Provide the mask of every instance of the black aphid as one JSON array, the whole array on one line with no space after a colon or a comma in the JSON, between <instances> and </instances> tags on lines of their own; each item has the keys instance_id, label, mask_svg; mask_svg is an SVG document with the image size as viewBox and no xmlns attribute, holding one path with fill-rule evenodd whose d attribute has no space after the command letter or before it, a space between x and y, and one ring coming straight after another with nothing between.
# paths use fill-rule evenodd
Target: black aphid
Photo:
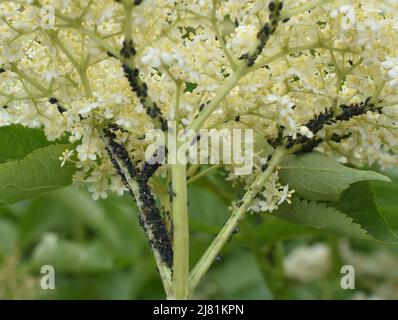
<instances>
[{"instance_id":1,"label":"black aphid","mask_svg":"<svg viewBox=\"0 0 398 320\"><path fill-rule=\"evenodd\" d=\"M59 113L61 113L61 114L67 111L64 107L60 105L57 99L53 97L51 97L48 101L52 104L56 106Z\"/></svg>"}]
</instances>

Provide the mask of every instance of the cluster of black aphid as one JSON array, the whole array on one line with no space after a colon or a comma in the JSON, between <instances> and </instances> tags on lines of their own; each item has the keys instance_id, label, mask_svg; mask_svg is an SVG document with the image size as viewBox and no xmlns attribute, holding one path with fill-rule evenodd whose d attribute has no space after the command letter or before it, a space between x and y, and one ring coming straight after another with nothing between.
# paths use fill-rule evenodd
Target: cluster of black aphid
<instances>
[{"instance_id":1,"label":"cluster of black aphid","mask_svg":"<svg viewBox=\"0 0 398 320\"><path fill-rule=\"evenodd\" d=\"M272 139L268 139L267 142L275 149L280 146L283 142L283 131L284 127L282 126L280 126L278 131L278 135L277 137Z\"/></svg>"},{"instance_id":2,"label":"cluster of black aphid","mask_svg":"<svg viewBox=\"0 0 398 320\"><path fill-rule=\"evenodd\" d=\"M56 106L59 113L61 113L61 114L67 111L63 106L59 104L59 102L56 98L52 97L47 100L52 104Z\"/></svg>"},{"instance_id":3,"label":"cluster of black aphid","mask_svg":"<svg viewBox=\"0 0 398 320\"><path fill-rule=\"evenodd\" d=\"M138 181L139 187L139 200L142 204L142 213L140 216L140 223L146 232L150 232L153 236L150 241L152 248L159 253L159 255L164 263L171 268L173 264L173 256L172 241L164 220L161 215L150 187L145 179L140 178Z\"/></svg>"},{"instance_id":4,"label":"cluster of black aphid","mask_svg":"<svg viewBox=\"0 0 398 320\"><path fill-rule=\"evenodd\" d=\"M130 195L134 198L134 194L119 164L115 158L111 150L108 146L106 146L106 150L117 175L121 178L123 184L128 191Z\"/></svg>"},{"instance_id":5,"label":"cluster of black aphid","mask_svg":"<svg viewBox=\"0 0 398 320\"><path fill-rule=\"evenodd\" d=\"M310 139L308 139L302 143L301 144L302 147L301 148L297 153L307 153L311 152L323 142L323 139L321 138L314 137Z\"/></svg>"},{"instance_id":6,"label":"cluster of black aphid","mask_svg":"<svg viewBox=\"0 0 398 320\"><path fill-rule=\"evenodd\" d=\"M150 161L145 161L141 173L141 179L144 181L148 181L150 177L154 175L154 174L161 165L161 161L157 161L157 157L161 157L163 160L166 154L166 149L164 146L160 146L156 151Z\"/></svg>"},{"instance_id":7,"label":"cluster of black aphid","mask_svg":"<svg viewBox=\"0 0 398 320\"><path fill-rule=\"evenodd\" d=\"M110 147L116 156L123 162L127 169L129 174L132 178L137 178L139 175L139 170L133 164L125 147L116 141L116 135L114 132L109 130L110 129L105 128L104 130L104 134L108 137Z\"/></svg>"},{"instance_id":8,"label":"cluster of black aphid","mask_svg":"<svg viewBox=\"0 0 398 320\"><path fill-rule=\"evenodd\" d=\"M382 108L380 107L376 107L374 103L371 103L371 97L368 97L365 101L358 104L344 105L346 104L340 105L340 109L342 110L342 113L336 116L336 120L339 121L348 121L354 117L359 116L365 114L370 111L377 112L380 114L382 113Z\"/></svg>"},{"instance_id":9,"label":"cluster of black aphid","mask_svg":"<svg viewBox=\"0 0 398 320\"><path fill-rule=\"evenodd\" d=\"M162 131L167 131L167 123L163 117L160 109L156 103L152 102L148 106L148 89L147 85L140 80L139 75L139 70L136 68L130 68L125 62L122 66L125 75L128 81L133 92L135 92L141 103L145 106L147 114L153 119L158 119L160 123L160 127ZM123 47L120 52L123 57L128 58L132 55L136 55L136 51L133 45L133 41L123 41Z\"/></svg>"},{"instance_id":10,"label":"cluster of black aphid","mask_svg":"<svg viewBox=\"0 0 398 320\"><path fill-rule=\"evenodd\" d=\"M259 43L255 50L255 52L251 54L246 53L239 58L247 60L247 66L249 67L253 66L255 62L263 50L272 34L276 31L278 25L280 20L280 14L283 7L283 1L270 1L268 8L270 12L269 17L269 22L266 23L257 34L257 36ZM287 22L289 20L284 18L283 22Z\"/></svg>"},{"instance_id":11,"label":"cluster of black aphid","mask_svg":"<svg viewBox=\"0 0 398 320\"><path fill-rule=\"evenodd\" d=\"M349 105L343 104L339 106L340 112L336 112L332 110L327 110L317 115L305 124L304 125L313 133L314 137L310 138L300 134L298 134L296 138L291 137L287 137L287 148L291 148L296 145L302 145L300 152L310 152L324 141L316 136L319 131L326 125L334 124L340 121L349 121L353 118L371 112L375 112L382 113L382 108L375 105L369 96L366 100L360 103L353 103ZM331 140L337 142L339 142L350 137L351 133L341 135L333 134ZM278 141L279 145L283 142L279 139Z\"/></svg>"},{"instance_id":12,"label":"cluster of black aphid","mask_svg":"<svg viewBox=\"0 0 398 320\"><path fill-rule=\"evenodd\" d=\"M108 140L107 150L116 172L120 177L131 195L135 197L123 172L116 158L120 160L126 167L130 177L137 182L139 189L138 199L135 199L137 203L141 203L139 221L148 236L150 234L154 236L149 237L152 249L159 253L159 255L164 263L171 268L173 261L173 252L171 238L166 226L166 224L160 213L151 189L148 183L149 178L154 174L160 165L157 163L153 164L145 163L141 171L133 164L125 147L116 141L117 137L114 130L123 130L113 123L103 130L104 134Z\"/></svg>"},{"instance_id":13,"label":"cluster of black aphid","mask_svg":"<svg viewBox=\"0 0 398 320\"><path fill-rule=\"evenodd\" d=\"M0 74L5 72L5 69L1 68L0 69Z\"/></svg>"},{"instance_id":14,"label":"cluster of black aphid","mask_svg":"<svg viewBox=\"0 0 398 320\"><path fill-rule=\"evenodd\" d=\"M136 49L135 51L133 40L129 40L129 41L124 40L122 49L121 49L120 53L123 57L128 58L129 58L136 55Z\"/></svg>"}]
</instances>

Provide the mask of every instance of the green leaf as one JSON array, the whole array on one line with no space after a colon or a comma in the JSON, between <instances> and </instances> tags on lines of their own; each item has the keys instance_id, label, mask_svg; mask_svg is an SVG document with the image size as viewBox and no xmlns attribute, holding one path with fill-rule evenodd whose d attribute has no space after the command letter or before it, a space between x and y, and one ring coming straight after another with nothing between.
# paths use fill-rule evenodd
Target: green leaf
<instances>
[{"instance_id":1,"label":"green leaf","mask_svg":"<svg viewBox=\"0 0 398 320\"><path fill-rule=\"evenodd\" d=\"M279 209L271 214L277 217L297 224L347 236L358 239L371 240L372 238L362 226L354 222L353 218L335 208L327 206L327 204L308 200L302 200L297 197L294 197L291 204L286 203L280 206Z\"/></svg>"},{"instance_id":2,"label":"green leaf","mask_svg":"<svg viewBox=\"0 0 398 320\"><path fill-rule=\"evenodd\" d=\"M31 198L45 192L69 185L72 181L72 177L75 169L74 165L67 163L63 168L58 158L65 149L71 149L73 145L64 145L51 145L47 147L35 150L25 158L19 161L13 161L0 164L0 205L8 205L23 200Z\"/></svg>"},{"instance_id":3,"label":"green leaf","mask_svg":"<svg viewBox=\"0 0 398 320\"><path fill-rule=\"evenodd\" d=\"M0 259L6 256L11 254L13 248L14 249L15 248L17 239L17 228L15 224L11 221L7 219L0 218Z\"/></svg>"},{"instance_id":4,"label":"green leaf","mask_svg":"<svg viewBox=\"0 0 398 320\"><path fill-rule=\"evenodd\" d=\"M280 178L283 184L288 184L299 195L303 198L310 200L327 201L338 201L342 192L348 188L352 184L361 181L370 180L391 181L388 177L376 172L360 170L347 167L328 157L318 152L315 152L297 156L295 155L289 157L281 163Z\"/></svg>"},{"instance_id":5,"label":"green leaf","mask_svg":"<svg viewBox=\"0 0 398 320\"><path fill-rule=\"evenodd\" d=\"M20 125L10 125L12 126L0 127L0 164L5 162L23 159L26 156L32 152L36 149L42 148L47 146L51 144L46 138L43 131L39 129L27 128Z\"/></svg>"},{"instance_id":6,"label":"green leaf","mask_svg":"<svg viewBox=\"0 0 398 320\"><path fill-rule=\"evenodd\" d=\"M237 238L243 241L247 240L251 242L255 241L260 246L264 244L271 244L280 241L290 240L308 236L310 235L319 234L320 232L308 227L277 218L273 216L266 216L266 220L261 223L258 223L258 215L252 216L254 218L248 217L241 223L243 227ZM252 223L248 223L250 218ZM247 237L245 237L247 233Z\"/></svg>"},{"instance_id":7,"label":"green leaf","mask_svg":"<svg viewBox=\"0 0 398 320\"><path fill-rule=\"evenodd\" d=\"M397 199L398 189L398 182L395 178L392 183L375 182L371 182L370 185L375 197L376 204L382 216L386 218L389 226L394 230L398 230L398 203Z\"/></svg>"},{"instance_id":8,"label":"green leaf","mask_svg":"<svg viewBox=\"0 0 398 320\"><path fill-rule=\"evenodd\" d=\"M368 182L360 182L351 186L342 196L341 202L336 207L347 214L363 227L372 237L385 243L397 243L398 240L389 228L386 221L379 211L375 202L374 195Z\"/></svg>"},{"instance_id":9,"label":"green leaf","mask_svg":"<svg viewBox=\"0 0 398 320\"><path fill-rule=\"evenodd\" d=\"M213 290L215 291L210 299L222 296L228 299L271 299L272 295L261 272L261 266L254 254L249 251L236 248L233 254L222 256L222 260L220 264L211 271L207 276L210 281L215 284Z\"/></svg>"},{"instance_id":10,"label":"green leaf","mask_svg":"<svg viewBox=\"0 0 398 320\"><path fill-rule=\"evenodd\" d=\"M114 263L111 254L105 245L100 242L85 243L78 243L66 240L60 239L54 233L48 233L43 236L42 241L38 244L33 253L32 264L35 267L40 267L44 265L52 265L58 272L79 273L87 274L88 273L94 273L110 271L114 268Z\"/></svg>"}]
</instances>

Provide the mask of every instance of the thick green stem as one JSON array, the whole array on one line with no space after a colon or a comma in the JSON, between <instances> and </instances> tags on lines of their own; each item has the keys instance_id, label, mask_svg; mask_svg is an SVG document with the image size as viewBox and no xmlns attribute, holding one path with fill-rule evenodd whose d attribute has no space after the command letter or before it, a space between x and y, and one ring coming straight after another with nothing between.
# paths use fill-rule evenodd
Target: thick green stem
<instances>
[{"instance_id":1,"label":"thick green stem","mask_svg":"<svg viewBox=\"0 0 398 320\"><path fill-rule=\"evenodd\" d=\"M171 166L173 195L173 245L174 257L173 272L172 295L169 299L187 299L189 291L189 233L188 212L187 208L188 202L186 176L186 165L178 163Z\"/></svg>"},{"instance_id":2,"label":"thick green stem","mask_svg":"<svg viewBox=\"0 0 398 320\"><path fill-rule=\"evenodd\" d=\"M187 176L187 170L185 162L181 163L177 156L175 164L171 164L172 186L172 210L173 250L174 254L173 259L173 271L172 296L167 297L170 299L187 299L189 290L189 234L188 211ZM181 83L175 79L176 86L175 107L174 114L175 128L171 131L177 152L179 145L177 139L180 120L179 111L180 113L181 91Z\"/></svg>"}]
</instances>

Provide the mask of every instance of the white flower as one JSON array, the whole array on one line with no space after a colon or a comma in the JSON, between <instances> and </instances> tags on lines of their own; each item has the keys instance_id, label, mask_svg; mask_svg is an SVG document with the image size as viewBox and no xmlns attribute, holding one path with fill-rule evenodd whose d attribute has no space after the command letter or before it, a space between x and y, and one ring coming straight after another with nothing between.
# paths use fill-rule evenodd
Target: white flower
<instances>
[{"instance_id":1,"label":"white flower","mask_svg":"<svg viewBox=\"0 0 398 320\"><path fill-rule=\"evenodd\" d=\"M66 163L66 162L70 160L70 158L74 155L74 151L72 150L70 150L66 149L63 153L62 151L62 156L59 157L59 159L61 162L61 167L63 167Z\"/></svg>"},{"instance_id":2,"label":"white flower","mask_svg":"<svg viewBox=\"0 0 398 320\"><path fill-rule=\"evenodd\" d=\"M79 160L84 161L91 160L95 161L97 157L94 151L95 151L90 144L82 144L78 146L77 145L76 152L77 150Z\"/></svg>"},{"instance_id":3,"label":"white flower","mask_svg":"<svg viewBox=\"0 0 398 320\"><path fill-rule=\"evenodd\" d=\"M281 196L279 201L278 201L277 205L280 205L286 201L286 203L287 201L290 205L291 201L289 198L291 197L292 192L289 192L289 186L288 184L284 186L281 192Z\"/></svg>"},{"instance_id":4,"label":"white flower","mask_svg":"<svg viewBox=\"0 0 398 320\"><path fill-rule=\"evenodd\" d=\"M345 30L351 29L354 28L356 21L356 16L355 9L353 6L349 5L345 5L341 7L340 6L339 10L342 14L343 15L342 20L342 29Z\"/></svg>"},{"instance_id":5,"label":"white flower","mask_svg":"<svg viewBox=\"0 0 398 320\"><path fill-rule=\"evenodd\" d=\"M227 43L227 47L232 49L238 54L236 55L241 55L247 53L252 49L253 45L256 41L256 36L259 29L254 25L244 25L242 24L235 29L236 34L231 35L231 40Z\"/></svg>"},{"instance_id":6,"label":"white flower","mask_svg":"<svg viewBox=\"0 0 398 320\"><path fill-rule=\"evenodd\" d=\"M140 113L144 113L145 110L142 104L140 103L139 102L135 108L135 112Z\"/></svg>"},{"instance_id":7,"label":"white flower","mask_svg":"<svg viewBox=\"0 0 398 320\"><path fill-rule=\"evenodd\" d=\"M42 76L42 79L48 82L49 82L59 76L59 73L55 70L47 70L49 71L45 71Z\"/></svg>"},{"instance_id":8,"label":"white flower","mask_svg":"<svg viewBox=\"0 0 398 320\"><path fill-rule=\"evenodd\" d=\"M107 192L103 190L101 190L97 185L93 185L88 188L88 189L92 194L92 196L93 200L97 200L101 198L102 199L106 199L108 196Z\"/></svg>"},{"instance_id":9,"label":"white flower","mask_svg":"<svg viewBox=\"0 0 398 320\"><path fill-rule=\"evenodd\" d=\"M388 57L379 65L386 71L386 75L388 82L392 87L397 87L398 89L398 57Z\"/></svg>"},{"instance_id":10,"label":"white flower","mask_svg":"<svg viewBox=\"0 0 398 320\"><path fill-rule=\"evenodd\" d=\"M285 202L291 203L290 199L295 190L289 190L289 185L282 186L278 181L278 172L275 172L268 180L263 191L258 198L253 201L249 210L256 212L272 212L278 209L278 206ZM266 160L262 159L259 161L263 164L266 163Z\"/></svg>"},{"instance_id":11,"label":"white flower","mask_svg":"<svg viewBox=\"0 0 398 320\"><path fill-rule=\"evenodd\" d=\"M96 109L99 105L99 103L97 102L93 102L85 105L79 110L79 114L83 116L84 117L86 117L92 110Z\"/></svg>"},{"instance_id":12,"label":"white flower","mask_svg":"<svg viewBox=\"0 0 398 320\"><path fill-rule=\"evenodd\" d=\"M304 136L310 139L314 137L314 134L310 131L308 127L304 126L301 126L299 129L299 133L303 136Z\"/></svg>"},{"instance_id":13,"label":"white flower","mask_svg":"<svg viewBox=\"0 0 398 320\"><path fill-rule=\"evenodd\" d=\"M112 177L111 182L109 189L113 192L115 192L117 195L122 196L126 190L126 188L123 183L120 177Z\"/></svg>"},{"instance_id":14,"label":"white flower","mask_svg":"<svg viewBox=\"0 0 398 320\"><path fill-rule=\"evenodd\" d=\"M145 65L147 65L154 68L159 68L161 65L161 53L159 49L155 48L148 48L146 51L146 52L142 58L141 57L141 62Z\"/></svg>"},{"instance_id":15,"label":"white flower","mask_svg":"<svg viewBox=\"0 0 398 320\"><path fill-rule=\"evenodd\" d=\"M302 281L312 281L321 279L325 277L331 268L331 253L330 249L327 245L320 243L314 245L297 247L286 256L283 263L283 267L286 274L289 278Z\"/></svg>"}]
</instances>

